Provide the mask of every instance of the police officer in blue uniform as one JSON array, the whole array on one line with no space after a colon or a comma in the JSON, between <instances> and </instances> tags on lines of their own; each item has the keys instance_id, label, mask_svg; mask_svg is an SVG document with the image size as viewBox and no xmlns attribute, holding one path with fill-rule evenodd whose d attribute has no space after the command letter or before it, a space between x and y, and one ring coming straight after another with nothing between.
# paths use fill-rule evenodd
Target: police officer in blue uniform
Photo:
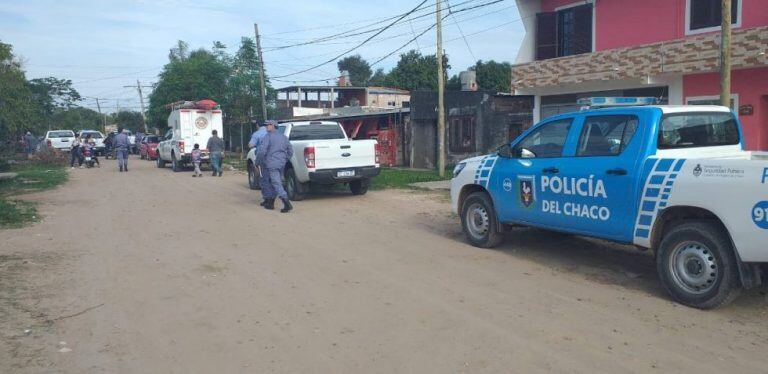
<instances>
[{"instance_id":1,"label":"police officer in blue uniform","mask_svg":"<svg viewBox=\"0 0 768 374\"><path fill-rule=\"evenodd\" d=\"M282 213L286 213L293 209L283 185L283 170L287 162L293 156L293 150L287 137L277 130L277 121L266 121L267 133L259 142L256 155L256 162L261 168L262 175L265 180L262 190L263 195L265 199L264 207L270 210L274 209L274 205L276 198L280 198L283 203Z\"/></svg>"}]
</instances>

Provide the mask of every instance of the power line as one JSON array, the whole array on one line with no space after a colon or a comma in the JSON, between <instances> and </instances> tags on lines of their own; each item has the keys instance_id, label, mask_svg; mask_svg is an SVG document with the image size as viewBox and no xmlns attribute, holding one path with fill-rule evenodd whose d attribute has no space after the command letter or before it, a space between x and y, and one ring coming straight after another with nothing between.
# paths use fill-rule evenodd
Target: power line
<instances>
[{"instance_id":1,"label":"power line","mask_svg":"<svg viewBox=\"0 0 768 374\"><path fill-rule=\"evenodd\" d=\"M445 0L445 2L448 7L448 11L456 26L465 43L470 54L473 58L473 60L477 61L477 59L474 54L467 40L467 39L462 30L454 15L452 8L449 2L449 0ZM418 48L418 43L417 46Z\"/></svg>"},{"instance_id":2,"label":"power line","mask_svg":"<svg viewBox=\"0 0 768 374\"><path fill-rule=\"evenodd\" d=\"M396 20L380 30L376 33L365 40L361 43L354 47L331 59L315 66L298 72L272 77L275 78L283 78L289 76L297 75L305 72L310 71L327 64L333 62L339 58L350 52L351 52L365 44L388 29L393 25L415 11L425 3L428 1L424 0L409 12L404 14Z\"/></svg>"}]
</instances>

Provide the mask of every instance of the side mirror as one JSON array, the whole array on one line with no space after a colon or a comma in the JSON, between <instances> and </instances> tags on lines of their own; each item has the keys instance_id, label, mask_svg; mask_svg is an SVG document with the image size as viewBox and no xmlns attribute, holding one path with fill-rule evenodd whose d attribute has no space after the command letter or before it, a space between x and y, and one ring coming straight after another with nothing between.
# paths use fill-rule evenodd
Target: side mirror
<instances>
[{"instance_id":1,"label":"side mirror","mask_svg":"<svg viewBox=\"0 0 768 374\"><path fill-rule=\"evenodd\" d=\"M520 157L524 159L536 158L534 157L536 157L534 153L527 149L523 148L522 148L520 152Z\"/></svg>"},{"instance_id":2,"label":"side mirror","mask_svg":"<svg viewBox=\"0 0 768 374\"><path fill-rule=\"evenodd\" d=\"M514 157L511 146L510 144L505 144L497 148L497 153L499 157L506 158L512 158Z\"/></svg>"}]
</instances>

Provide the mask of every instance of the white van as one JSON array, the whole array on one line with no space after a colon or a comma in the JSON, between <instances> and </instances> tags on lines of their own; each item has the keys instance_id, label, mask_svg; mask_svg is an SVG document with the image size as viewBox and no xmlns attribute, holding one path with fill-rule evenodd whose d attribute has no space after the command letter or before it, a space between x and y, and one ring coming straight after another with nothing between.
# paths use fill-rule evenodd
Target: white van
<instances>
[{"instance_id":1,"label":"white van","mask_svg":"<svg viewBox=\"0 0 768 374\"><path fill-rule=\"evenodd\" d=\"M190 108L174 109L168 117L169 129L162 140L158 145L157 167L162 168L167 163L171 163L173 171L181 171L184 165L191 162L191 153L195 144L199 144L203 154L203 163L209 162L209 153L206 147L214 129L221 136L223 132L222 111L217 109L209 110Z\"/></svg>"}]
</instances>

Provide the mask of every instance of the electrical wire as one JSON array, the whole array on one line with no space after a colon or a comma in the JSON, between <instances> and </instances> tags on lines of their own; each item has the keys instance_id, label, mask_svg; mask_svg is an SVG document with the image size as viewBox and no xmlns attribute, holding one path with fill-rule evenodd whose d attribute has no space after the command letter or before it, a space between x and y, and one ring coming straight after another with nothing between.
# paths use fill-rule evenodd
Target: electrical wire
<instances>
[{"instance_id":1,"label":"electrical wire","mask_svg":"<svg viewBox=\"0 0 768 374\"><path fill-rule=\"evenodd\" d=\"M449 2L449 0L445 0L445 2L448 8L449 15L451 15L454 22L459 32L463 39L468 50L474 61L478 61L472 50L470 46L468 41L455 17L451 6ZM420 48L417 43L417 48L421 49Z\"/></svg>"}]
</instances>

